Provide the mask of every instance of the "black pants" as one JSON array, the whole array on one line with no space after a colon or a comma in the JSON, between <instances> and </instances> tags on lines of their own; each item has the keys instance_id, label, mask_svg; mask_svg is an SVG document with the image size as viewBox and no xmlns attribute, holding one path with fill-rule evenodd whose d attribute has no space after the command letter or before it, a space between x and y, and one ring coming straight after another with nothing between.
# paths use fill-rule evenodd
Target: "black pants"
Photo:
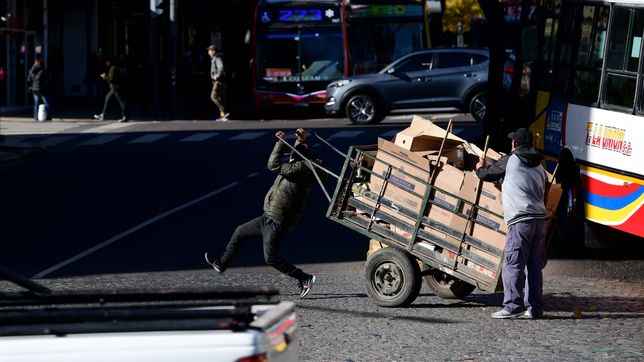
<instances>
[{"instance_id":1,"label":"black pants","mask_svg":"<svg viewBox=\"0 0 644 362\"><path fill-rule=\"evenodd\" d=\"M289 276L299 280L303 280L309 277L310 275L281 258L277 254L277 250L284 233L280 223L263 214L263 215L238 226L232 236L220 261L224 268L228 267L231 261L237 254L242 243L248 239L261 237L263 241L263 249L265 262L277 270Z\"/></svg>"},{"instance_id":2,"label":"black pants","mask_svg":"<svg viewBox=\"0 0 644 362\"><path fill-rule=\"evenodd\" d=\"M105 115L110 100L111 100L112 96L114 96L119 104L121 110L122 116L123 117L127 117L126 108L126 104L121 97L118 91L113 89L109 89L111 90L106 94L103 109L101 113L103 115Z\"/></svg>"}]
</instances>

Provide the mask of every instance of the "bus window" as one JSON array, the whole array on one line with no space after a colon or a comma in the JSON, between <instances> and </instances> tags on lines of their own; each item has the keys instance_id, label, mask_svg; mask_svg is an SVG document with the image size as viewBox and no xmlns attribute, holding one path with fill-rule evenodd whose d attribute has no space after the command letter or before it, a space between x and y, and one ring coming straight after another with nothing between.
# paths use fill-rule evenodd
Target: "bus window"
<instances>
[{"instance_id":1,"label":"bus window","mask_svg":"<svg viewBox=\"0 0 644 362\"><path fill-rule=\"evenodd\" d=\"M631 9L620 7L615 7L613 19L612 33L610 38L607 59L607 70L604 95L604 104L632 110L634 105L637 75L640 59L644 26L644 9Z\"/></svg>"},{"instance_id":2,"label":"bus window","mask_svg":"<svg viewBox=\"0 0 644 362\"><path fill-rule=\"evenodd\" d=\"M573 98L576 103L589 105L596 104L598 100L598 91L600 83L602 66L609 12L607 7L602 7L591 5L583 6L582 12L581 29L580 33L579 46L575 68L575 75L573 85Z\"/></svg>"},{"instance_id":3,"label":"bus window","mask_svg":"<svg viewBox=\"0 0 644 362\"><path fill-rule=\"evenodd\" d=\"M555 54L556 35L558 30L558 20L553 18L546 18L543 31L543 35L544 41L542 49L543 58L543 62L542 76L536 78L538 82L538 87L541 89L549 89L552 87L553 65Z\"/></svg>"},{"instance_id":4,"label":"bus window","mask_svg":"<svg viewBox=\"0 0 644 362\"><path fill-rule=\"evenodd\" d=\"M348 54L350 65L349 71L350 75L369 73L375 73L394 61L412 52L425 48L427 41L425 34L426 16L426 10L423 2L410 0L385 1L381 0L344 0L346 22Z\"/></svg>"}]
</instances>

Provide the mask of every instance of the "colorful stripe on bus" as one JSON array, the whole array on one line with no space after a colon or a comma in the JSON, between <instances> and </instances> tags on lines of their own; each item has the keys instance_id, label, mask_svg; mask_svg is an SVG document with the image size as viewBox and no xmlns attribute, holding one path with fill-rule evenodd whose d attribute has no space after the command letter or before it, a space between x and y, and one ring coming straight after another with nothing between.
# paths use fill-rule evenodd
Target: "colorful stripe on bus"
<instances>
[{"instance_id":1,"label":"colorful stripe on bus","mask_svg":"<svg viewBox=\"0 0 644 362\"><path fill-rule=\"evenodd\" d=\"M611 226L622 231L644 237L644 191L644 181L591 167L580 166L585 199L585 209L587 220Z\"/></svg>"}]
</instances>

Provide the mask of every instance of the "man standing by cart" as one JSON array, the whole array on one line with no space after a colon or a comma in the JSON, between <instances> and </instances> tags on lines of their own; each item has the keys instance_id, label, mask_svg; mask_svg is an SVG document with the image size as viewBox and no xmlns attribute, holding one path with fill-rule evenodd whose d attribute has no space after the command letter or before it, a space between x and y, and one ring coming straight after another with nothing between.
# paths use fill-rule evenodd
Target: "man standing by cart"
<instances>
[{"instance_id":1,"label":"man standing by cart","mask_svg":"<svg viewBox=\"0 0 644 362\"><path fill-rule=\"evenodd\" d=\"M297 280L300 291L300 298L304 298L309 292L312 285L315 281L315 276L306 273L277 255L279 244L285 233L293 228L299 220L303 209L310 193L311 187L315 180L314 172L304 159L296 152L291 152L288 162L281 162L280 158L286 149L283 139L286 133L279 131L275 135L280 139L276 143L268 161L268 168L278 175L265 197L262 215L237 227L230 240L223 255L218 260L207 252L204 259L218 272L223 274L245 240L262 237L265 262L279 271ZM306 131L300 127L295 133L297 138L294 148L308 159L314 159L315 155L306 143Z\"/></svg>"},{"instance_id":2,"label":"man standing by cart","mask_svg":"<svg viewBox=\"0 0 644 362\"><path fill-rule=\"evenodd\" d=\"M532 146L533 136L529 129L521 128L507 135L512 141L512 153L503 157L493 164L486 166L485 159L481 157L476 167L476 174L482 181L497 181L502 179L502 199L504 219L508 226L502 273L504 292L503 309L493 313L492 318L502 319L522 316L535 319L543 317L543 305L542 301L543 283L542 270L545 264L546 211L544 200L546 180L546 173L540 162L545 158Z\"/></svg>"}]
</instances>

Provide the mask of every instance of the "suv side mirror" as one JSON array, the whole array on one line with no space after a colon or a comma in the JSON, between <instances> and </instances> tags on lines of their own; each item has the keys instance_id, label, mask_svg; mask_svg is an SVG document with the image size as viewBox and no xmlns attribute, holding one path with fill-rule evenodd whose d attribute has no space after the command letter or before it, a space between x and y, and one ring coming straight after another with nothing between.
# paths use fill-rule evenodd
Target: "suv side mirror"
<instances>
[{"instance_id":1,"label":"suv side mirror","mask_svg":"<svg viewBox=\"0 0 644 362\"><path fill-rule=\"evenodd\" d=\"M392 67L393 68L388 69L387 72L388 74L392 74L396 73L396 69Z\"/></svg>"}]
</instances>

